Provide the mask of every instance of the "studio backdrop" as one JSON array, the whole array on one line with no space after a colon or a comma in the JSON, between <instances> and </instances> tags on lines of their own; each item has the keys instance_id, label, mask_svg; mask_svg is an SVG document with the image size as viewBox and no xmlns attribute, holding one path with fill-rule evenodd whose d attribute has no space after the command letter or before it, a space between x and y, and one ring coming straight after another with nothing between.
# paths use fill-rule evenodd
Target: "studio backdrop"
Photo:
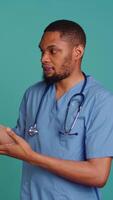
<instances>
[{"instance_id":1,"label":"studio backdrop","mask_svg":"<svg viewBox=\"0 0 113 200\"><path fill-rule=\"evenodd\" d=\"M79 23L85 30L87 37L87 44L83 61L82 66L84 72L91 75L102 83L104 87L113 92L113 0L97 0L93 1L89 0L44 0L46 1L38 0L0 0L0 124L2 124L11 127L15 126L18 115L18 110L20 102L26 88L38 81L42 79L42 71L40 61L40 53L38 46L44 28L51 22L58 19L69 19ZM19 200L21 173L21 161L15 159L0 155L0 200ZM113 170L112 168L108 182L102 190L103 196L103 200L113 200Z\"/></svg>"}]
</instances>

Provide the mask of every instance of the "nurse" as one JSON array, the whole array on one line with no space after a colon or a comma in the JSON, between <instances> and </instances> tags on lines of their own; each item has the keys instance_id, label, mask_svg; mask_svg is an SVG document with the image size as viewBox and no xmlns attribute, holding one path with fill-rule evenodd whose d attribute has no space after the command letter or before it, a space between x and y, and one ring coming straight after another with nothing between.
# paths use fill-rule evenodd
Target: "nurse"
<instances>
[{"instance_id":1,"label":"nurse","mask_svg":"<svg viewBox=\"0 0 113 200\"><path fill-rule=\"evenodd\" d=\"M72 21L66 20L58 20L48 25L45 30L40 42L39 47L42 54L41 59L43 71L43 78L44 80L28 88L25 93L20 108L20 112L16 127L12 130L7 128L5 130L9 136L14 140L13 144L9 145L0 145L0 155L4 154L10 156L23 160L23 167L21 187L21 200L79 200L101 200L100 188L104 186L109 176L113 152L113 119L112 115L113 105L113 95L102 87L93 77L82 72L81 67L82 60L86 43L86 36L84 31L80 25Z\"/></svg>"}]
</instances>

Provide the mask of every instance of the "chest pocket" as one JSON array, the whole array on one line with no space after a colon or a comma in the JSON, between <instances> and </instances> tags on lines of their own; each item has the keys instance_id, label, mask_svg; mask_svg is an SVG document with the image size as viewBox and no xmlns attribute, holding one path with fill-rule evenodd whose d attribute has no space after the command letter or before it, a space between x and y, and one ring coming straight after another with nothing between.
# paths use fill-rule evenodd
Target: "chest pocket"
<instances>
[{"instance_id":1,"label":"chest pocket","mask_svg":"<svg viewBox=\"0 0 113 200\"><path fill-rule=\"evenodd\" d=\"M80 117L81 118L78 118L76 123L72 130L71 129L70 133L64 134L66 133L59 132L59 140L61 149L61 153L65 159L79 159L77 160L84 159L85 157L85 127L84 118Z\"/></svg>"}]
</instances>

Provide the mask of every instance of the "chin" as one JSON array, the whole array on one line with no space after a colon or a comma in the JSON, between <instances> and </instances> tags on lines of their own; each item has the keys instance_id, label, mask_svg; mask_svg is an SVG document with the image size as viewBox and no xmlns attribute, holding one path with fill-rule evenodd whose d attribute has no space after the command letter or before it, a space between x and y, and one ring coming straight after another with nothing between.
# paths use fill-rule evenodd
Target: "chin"
<instances>
[{"instance_id":1,"label":"chin","mask_svg":"<svg viewBox=\"0 0 113 200\"><path fill-rule=\"evenodd\" d=\"M53 84L59 81L58 77L51 75L47 75L43 74L43 80L48 84Z\"/></svg>"},{"instance_id":2,"label":"chin","mask_svg":"<svg viewBox=\"0 0 113 200\"><path fill-rule=\"evenodd\" d=\"M55 75L57 74L53 75L52 74L50 75L43 74L43 80L48 84L53 84L58 82L69 77L70 73L65 73L63 74L59 74Z\"/></svg>"}]
</instances>

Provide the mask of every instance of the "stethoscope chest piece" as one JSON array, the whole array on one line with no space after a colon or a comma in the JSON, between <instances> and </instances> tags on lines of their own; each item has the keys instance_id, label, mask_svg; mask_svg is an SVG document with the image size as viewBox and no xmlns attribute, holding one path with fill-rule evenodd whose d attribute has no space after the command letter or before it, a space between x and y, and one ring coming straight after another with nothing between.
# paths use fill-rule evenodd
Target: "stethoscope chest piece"
<instances>
[{"instance_id":1,"label":"stethoscope chest piece","mask_svg":"<svg viewBox=\"0 0 113 200\"><path fill-rule=\"evenodd\" d=\"M87 83L87 78L84 72L82 72L84 76L84 82L82 87L80 93L74 94L69 101L67 107L66 114L64 122L64 131L59 131L60 134L69 135L76 135L76 133L71 133L72 130L75 125L77 120L79 116L80 110L81 112L81 108L83 105L85 98L84 94L83 94L85 87ZM39 134L39 130L37 128L37 124L36 126L38 116L41 106L43 102L44 97L48 90L49 89L49 85L46 86L48 87L46 87L41 99L40 103L39 104L39 108L36 115L34 123L34 125L30 126L29 131L28 129L28 134L31 136L35 136L33 135ZM70 126L70 128L66 128L66 124L68 120L67 120L69 112L69 110L71 103L74 99L77 100L78 107L76 111L77 111L72 122Z\"/></svg>"},{"instance_id":2,"label":"stethoscope chest piece","mask_svg":"<svg viewBox=\"0 0 113 200\"><path fill-rule=\"evenodd\" d=\"M37 131L36 123L35 125L30 127L28 131L28 134L31 136L35 136L33 135L38 134L38 129Z\"/></svg>"}]
</instances>

